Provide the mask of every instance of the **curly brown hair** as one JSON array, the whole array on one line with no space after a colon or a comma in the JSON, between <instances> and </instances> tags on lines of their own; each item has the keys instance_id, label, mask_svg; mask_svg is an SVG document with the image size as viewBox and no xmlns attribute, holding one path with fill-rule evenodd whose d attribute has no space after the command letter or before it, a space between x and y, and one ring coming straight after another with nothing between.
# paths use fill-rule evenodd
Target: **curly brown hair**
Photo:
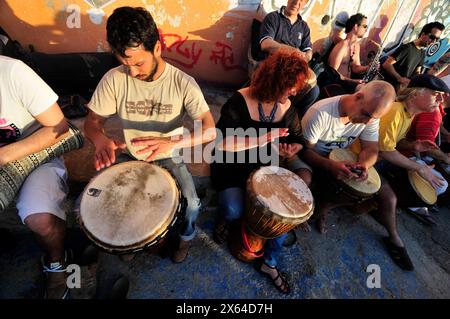
<instances>
[{"instance_id":1,"label":"curly brown hair","mask_svg":"<svg viewBox=\"0 0 450 319\"><path fill-rule=\"evenodd\" d=\"M250 95L254 98L262 102L269 102L278 100L287 90L295 87L297 90L301 90L305 85L308 79L308 65L301 53L297 50L284 48L278 50L261 63L253 74L250 86Z\"/></svg>"}]
</instances>

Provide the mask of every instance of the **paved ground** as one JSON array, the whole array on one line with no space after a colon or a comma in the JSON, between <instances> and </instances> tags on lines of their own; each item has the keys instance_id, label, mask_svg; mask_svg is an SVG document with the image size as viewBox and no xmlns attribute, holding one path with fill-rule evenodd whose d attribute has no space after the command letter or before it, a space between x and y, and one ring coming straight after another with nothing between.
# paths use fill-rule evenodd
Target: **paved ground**
<instances>
[{"instance_id":1,"label":"paved ground","mask_svg":"<svg viewBox=\"0 0 450 319\"><path fill-rule=\"evenodd\" d=\"M230 298L235 299L258 298L292 298L296 299L315 298L450 298L450 210L442 206L434 216L438 223L436 227L428 227L400 210L398 216L398 228L416 268L414 272L404 272L394 264L384 249L381 240L386 231L369 216L355 216L343 210L334 211L329 217L330 231L325 235L321 235L313 228L312 232L306 233L296 230L298 241L293 246L285 248L285 253L280 259L280 267L288 274L293 291L288 297L277 292L270 282L254 270L252 265L243 263L231 256L226 246L219 246L212 239L212 232L216 211L216 196L210 185L206 165L191 167L204 208L198 223L198 235L195 239L187 260L182 264L173 264L170 259L142 252L133 261L123 262L116 256L100 253L96 275L97 289L93 291L92 279L87 281L87 268L83 267L83 284L81 289L72 293L72 298L85 298L94 295L98 298L106 298L115 279L122 275L129 279L130 287L127 298L177 298L181 299L204 298ZM0 213L0 226L11 230L15 238L15 247L0 256L0 298L39 298L42 285L39 263L41 252L31 233L20 222L13 209ZM88 243L74 220L73 214L69 213L69 244L77 252ZM230 93L222 90L205 89L205 94L216 118L220 107ZM378 264L381 270L381 288L369 289L365 283L369 274L365 271L370 264ZM72 183L72 198L83 188L81 183ZM88 172L78 174L77 179L87 178ZM71 160L84 163L79 157Z\"/></svg>"}]
</instances>

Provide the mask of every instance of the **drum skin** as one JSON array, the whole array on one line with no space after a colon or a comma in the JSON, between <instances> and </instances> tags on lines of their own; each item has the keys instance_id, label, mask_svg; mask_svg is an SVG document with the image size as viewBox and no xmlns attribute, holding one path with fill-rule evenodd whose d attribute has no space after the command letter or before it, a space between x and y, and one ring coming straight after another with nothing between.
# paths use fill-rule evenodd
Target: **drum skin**
<instances>
[{"instance_id":1,"label":"drum skin","mask_svg":"<svg viewBox=\"0 0 450 319\"><path fill-rule=\"evenodd\" d=\"M165 236L169 228L174 224L181 209L181 194L174 179L167 170L155 165L141 161L130 161L125 163L115 165L105 170L91 180L83 192L80 208L80 225L90 239L98 246L111 253L122 254L137 251L156 243L160 239Z\"/></svg>"},{"instance_id":2,"label":"drum skin","mask_svg":"<svg viewBox=\"0 0 450 319\"><path fill-rule=\"evenodd\" d=\"M349 193L354 195L357 197L362 197L362 199L372 196L378 192L381 186L381 181L380 177L375 168L372 167L368 169L368 178L364 181L357 181L353 179L344 180L339 183L342 188ZM334 149L329 155L329 159L336 161L344 161L357 162L357 155L351 151L347 149Z\"/></svg>"}]
</instances>

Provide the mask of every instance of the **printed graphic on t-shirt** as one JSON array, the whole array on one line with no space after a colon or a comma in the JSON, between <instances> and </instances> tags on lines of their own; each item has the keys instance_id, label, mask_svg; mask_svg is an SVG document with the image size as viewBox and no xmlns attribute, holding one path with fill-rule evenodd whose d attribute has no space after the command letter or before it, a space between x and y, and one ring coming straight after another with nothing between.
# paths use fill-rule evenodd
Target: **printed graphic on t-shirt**
<instances>
[{"instance_id":1,"label":"printed graphic on t-shirt","mask_svg":"<svg viewBox=\"0 0 450 319\"><path fill-rule=\"evenodd\" d=\"M147 100L141 101L126 101L126 113L131 114L138 114L146 116L149 116L165 114L170 115L173 111L173 104L161 104L161 103L145 99Z\"/></svg>"},{"instance_id":2,"label":"printed graphic on t-shirt","mask_svg":"<svg viewBox=\"0 0 450 319\"><path fill-rule=\"evenodd\" d=\"M17 141L20 135L20 130L13 124L8 124L10 125L0 127L0 147L4 146L5 145L10 144Z\"/></svg>"},{"instance_id":3,"label":"printed graphic on t-shirt","mask_svg":"<svg viewBox=\"0 0 450 319\"><path fill-rule=\"evenodd\" d=\"M341 137L334 141L328 142L325 143L325 147L330 148L347 148L350 144L351 146L352 142L357 138L353 136L348 136L350 137Z\"/></svg>"}]
</instances>

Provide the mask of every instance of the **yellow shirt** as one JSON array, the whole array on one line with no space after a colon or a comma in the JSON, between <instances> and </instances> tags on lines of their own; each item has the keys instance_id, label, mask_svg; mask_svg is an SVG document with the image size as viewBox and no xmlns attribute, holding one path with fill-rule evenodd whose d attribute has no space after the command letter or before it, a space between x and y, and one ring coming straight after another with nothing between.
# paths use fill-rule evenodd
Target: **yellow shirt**
<instances>
[{"instance_id":1,"label":"yellow shirt","mask_svg":"<svg viewBox=\"0 0 450 319\"><path fill-rule=\"evenodd\" d=\"M389 112L383 116L380 120L379 135L379 151L395 151L398 142L405 137L411 125L413 119L406 110L406 106L401 102L394 102Z\"/></svg>"}]
</instances>

